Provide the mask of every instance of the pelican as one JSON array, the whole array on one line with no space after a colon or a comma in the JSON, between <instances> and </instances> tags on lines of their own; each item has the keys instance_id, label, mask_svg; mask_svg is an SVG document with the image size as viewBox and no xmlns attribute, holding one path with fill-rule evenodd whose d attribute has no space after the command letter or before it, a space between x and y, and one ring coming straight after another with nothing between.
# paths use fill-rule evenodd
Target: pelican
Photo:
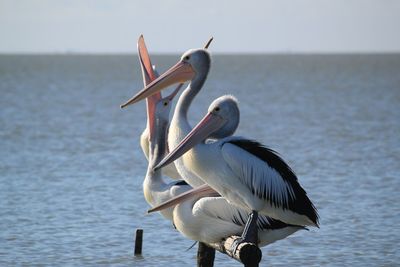
<instances>
[{"instance_id":1,"label":"pelican","mask_svg":"<svg viewBox=\"0 0 400 267\"><path fill-rule=\"evenodd\" d=\"M148 100L149 105L155 113L148 113L149 126L149 159L147 172L143 184L143 190L146 201L153 207L162 203L165 201L191 189L192 188L183 181L174 181L170 183L166 183L163 179L161 169L157 170L154 170L154 166L161 161L166 152L166 136L169 122L170 96L162 98L158 101ZM169 220L173 221L173 213L172 215L173 208L172 208L161 211L162 215Z\"/></svg>"},{"instance_id":2,"label":"pelican","mask_svg":"<svg viewBox=\"0 0 400 267\"><path fill-rule=\"evenodd\" d=\"M151 62L146 45L144 39L143 35L141 35L138 40L137 46L139 59L141 68L144 86L148 85L151 81L155 80L158 76L154 66ZM149 135L150 121L153 121L148 119L147 124L145 129L142 133L140 137L140 142L141 148L147 160L149 160ZM155 103L161 101L161 93L159 92L151 96L146 99L146 109L148 114L154 113ZM163 173L167 176L173 179L181 179L180 175L176 169L174 164L171 164L163 168ZM175 95L179 90L183 84L180 84L174 92L169 98L166 98L164 104L169 107L169 103Z\"/></svg>"},{"instance_id":3,"label":"pelican","mask_svg":"<svg viewBox=\"0 0 400 267\"><path fill-rule=\"evenodd\" d=\"M235 118L230 118L231 108L238 103L223 105L218 101L212 104L207 115L175 148L157 167L165 166L178 158L191 148L190 152L180 159L184 166L233 204L251 211L246 229L253 229L259 213L263 214L292 225L313 226L318 226L318 215L316 209L299 183L295 174L283 159L274 151L265 147L256 141L231 136L209 144L204 143L205 138L213 134L225 124L235 123ZM188 107L201 88L208 74L210 63L210 57L206 49L195 49L184 53L179 62L139 92L121 107L137 102L148 96L160 91L171 84L191 81L180 97L174 114L180 114L179 118L185 119ZM242 236L244 241L248 240L249 233L253 231L244 231ZM178 171L182 177L186 178L176 164Z\"/></svg>"},{"instance_id":4,"label":"pelican","mask_svg":"<svg viewBox=\"0 0 400 267\"><path fill-rule=\"evenodd\" d=\"M173 210L173 221L176 229L186 237L190 239L206 243L217 243L230 236L235 235L240 235L244 230L249 214L248 209L239 208L227 202L227 200L219 196L209 196L209 194L215 192L208 185L204 185L179 195L158 206L153 206L148 212L163 211L166 207L170 211L171 207L175 207ZM305 227L296 225L290 225L263 215L259 215L256 223L257 229L257 235L251 241L261 246L265 246L279 240L283 239L301 229L306 229ZM217 135L223 136L226 133L231 132L236 130L238 124L226 124L217 131ZM223 99L237 101L231 96L224 96Z\"/></svg>"}]
</instances>

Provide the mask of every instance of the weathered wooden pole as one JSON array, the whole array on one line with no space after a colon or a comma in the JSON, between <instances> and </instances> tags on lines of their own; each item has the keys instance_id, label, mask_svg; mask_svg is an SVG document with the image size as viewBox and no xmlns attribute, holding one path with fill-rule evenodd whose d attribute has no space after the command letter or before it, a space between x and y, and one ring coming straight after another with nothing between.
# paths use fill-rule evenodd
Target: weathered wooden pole
<instances>
[{"instance_id":1,"label":"weathered wooden pole","mask_svg":"<svg viewBox=\"0 0 400 267\"><path fill-rule=\"evenodd\" d=\"M236 239L241 238L238 236L231 236L224 241L220 243L206 244L209 246L225 254L242 263L246 267L258 267L262 257L262 252L255 243L241 243L234 252L232 244L233 245Z\"/></svg>"},{"instance_id":2,"label":"weathered wooden pole","mask_svg":"<svg viewBox=\"0 0 400 267\"><path fill-rule=\"evenodd\" d=\"M135 240L135 244L134 255L137 256L142 254L142 250L143 234L143 229L137 229L136 231Z\"/></svg>"},{"instance_id":3,"label":"weathered wooden pole","mask_svg":"<svg viewBox=\"0 0 400 267\"><path fill-rule=\"evenodd\" d=\"M214 263L215 255L215 249L210 247L206 244L201 242L200 241L198 245L197 260L197 266L200 267L213 267Z\"/></svg>"}]
</instances>

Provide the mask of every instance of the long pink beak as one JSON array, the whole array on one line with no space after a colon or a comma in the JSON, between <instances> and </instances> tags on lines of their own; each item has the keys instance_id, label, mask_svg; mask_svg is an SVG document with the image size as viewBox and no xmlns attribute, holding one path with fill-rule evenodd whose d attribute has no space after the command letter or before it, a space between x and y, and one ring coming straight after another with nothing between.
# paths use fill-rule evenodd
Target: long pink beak
<instances>
[{"instance_id":1,"label":"long pink beak","mask_svg":"<svg viewBox=\"0 0 400 267\"><path fill-rule=\"evenodd\" d=\"M179 62L168 70L163 74L140 91L134 96L125 103L121 105L121 109L131 104L133 104L152 95L173 84L179 83L183 83L194 78L195 72L189 63L183 61L179 61Z\"/></svg>"},{"instance_id":2,"label":"long pink beak","mask_svg":"<svg viewBox=\"0 0 400 267\"><path fill-rule=\"evenodd\" d=\"M139 38L137 45L138 53L139 58L142 72L144 86L146 86L156 79L157 75L154 70L148 52L144 39L143 34ZM159 101L163 100L162 96L160 92L156 92L156 93L146 98L147 106L147 110L148 126L149 130L150 138L152 138L156 131L155 126L155 112L156 106ZM183 85L181 82L173 92L164 99L168 99L170 102L175 97Z\"/></svg>"},{"instance_id":3,"label":"long pink beak","mask_svg":"<svg viewBox=\"0 0 400 267\"><path fill-rule=\"evenodd\" d=\"M138 40L137 46L139 59L140 60L143 78L144 86L146 86L150 83L157 78L157 77L153 69L153 66L150 59L143 35L141 35ZM161 94L157 94L158 97L161 98Z\"/></svg>"},{"instance_id":4,"label":"long pink beak","mask_svg":"<svg viewBox=\"0 0 400 267\"><path fill-rule=\"evenodd\" d=\"M211 134L222 127L225 124L226 120L221 117L210 112L201 120L183 140L178 144L176 148L165 157L154 169L155 170L159 169L171 163L180 157L189 150L193 147L207 138Z\"/></svg>"},{"instance_id":5,"label":"long pink beak","mask_svg":"<svg viewBox=\"0 0 400 267\"><path fill-rule=\"evenodd\" d=\"M137 46L138 52L142 73L144 86L148 85L151 82L156 79L156 75L154 72L153 68L144 39L143 35L141 35L138 40ZM146 99L147 115L148 127L150 131L150 137L154 133L155 123L155 107L157 102L160 101L162 97L160 91L159 93L154 94Z\"/></svg>"},{"instance_id":6,"label":"long pink beak","mask_svg":"<svg viewBox=\"0 0 400 267\"><path fill-rule=\"evenodd\" d=\"M172 207L182 202L195 197L200 198L200 197L209 196L220 196L217 192L208 185L204 184L200 186L185 192L167 201L160 204L160 205L156 206L151 209L148 210L148 213L150 213L163 210L167 208Z\"/></svg>"}]
</instances>

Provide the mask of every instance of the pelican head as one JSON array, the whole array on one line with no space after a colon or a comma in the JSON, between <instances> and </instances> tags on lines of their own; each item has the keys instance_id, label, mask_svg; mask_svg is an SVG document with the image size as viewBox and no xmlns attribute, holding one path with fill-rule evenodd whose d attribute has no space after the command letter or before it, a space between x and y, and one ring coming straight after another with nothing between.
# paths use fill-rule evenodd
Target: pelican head
<instances>
[{"instance_id":1,"label":"pelican head","mask_svg":"<svg viewBox=\"0 0 400 267\"><path fill-rule=\"evenodd\" d=\"M196 74L196 75L203 74L208 74L209 68L210 70L211 61L211 57L209 53L206 49L190 49L182 55L180 62L181 60L181 62L189 64L193 70Z\"/></svg>"},{"instance_id":2,"label":"pelican head","mask_svg":"<svg viewBox=\"0 0 400 267\"><path fill-rule=\"evenodd\" d=\"M204 78L208 73L210 66L211 62L211 58L209 52L205 49L191 49L183 54L183 55L177 64L176 64L140 91L134 96L125 103L121 105L121 109L131 104L133 104L152 95L157 93L171 85L178 83L182 83L198 79L200 80L204 80Z\"/></svg>"},{"instance_id":3,"label":"pelican head","mask_svg":"<svg viewBox=\"0 0 400 267\"><path fill-rule=\"evenodd\" d=\"M234 96L230 95L224 95L214 100L209 107L208 112L210 114L221 117L224 122L220 127L220 128L209 135L209 138L219 139L227 137L233 135L237 128L239 124L240 118L240 111L238 105L238 100Z\"/></svg>"},{"instance_id":4,"label":"pelican head","mask_svg":"<svg viewBox=\"0 0 400 267\"><path fill-rule=\"evenodd\" d=\"M234 96L226 95L216 99L210 106L207 114L203 118L182 141L178 144L176 148L155 167L155 170L169 164L177 159L190 149L196 145L210 137L215 138L222 138L231 135L236 130L239 123L240 111L239 113L238 102Z\"/></svg>"}]
</instances>

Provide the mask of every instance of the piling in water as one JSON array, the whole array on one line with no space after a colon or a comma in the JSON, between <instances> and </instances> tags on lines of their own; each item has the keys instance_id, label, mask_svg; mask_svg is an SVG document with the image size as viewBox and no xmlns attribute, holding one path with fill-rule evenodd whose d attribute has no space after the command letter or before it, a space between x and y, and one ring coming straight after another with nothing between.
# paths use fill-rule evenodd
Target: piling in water
<instances>
[{"instance_id":1,"label":"piling in water","mask_svg":"<svg viewBox=\"0 0 400 267\"><path fill-rule=\"evenodd\" d=\"M197 267L212 267L214 266L215 250L215 249L208 246L205 243L199 242L198 246L197 259Z\"/></svg>"},{"instance_id":2,"label":"piling in water","mask_svg":"<svg viewBox=\"0 0 400 267\"><path fill-rule=\"evenodd\" d=\"M135 256L140 255L142 254L142 250L143 234L143 229L138 229L136 230L135 241L135 245L134 254Z\"/></svg>"}]
</instances>

